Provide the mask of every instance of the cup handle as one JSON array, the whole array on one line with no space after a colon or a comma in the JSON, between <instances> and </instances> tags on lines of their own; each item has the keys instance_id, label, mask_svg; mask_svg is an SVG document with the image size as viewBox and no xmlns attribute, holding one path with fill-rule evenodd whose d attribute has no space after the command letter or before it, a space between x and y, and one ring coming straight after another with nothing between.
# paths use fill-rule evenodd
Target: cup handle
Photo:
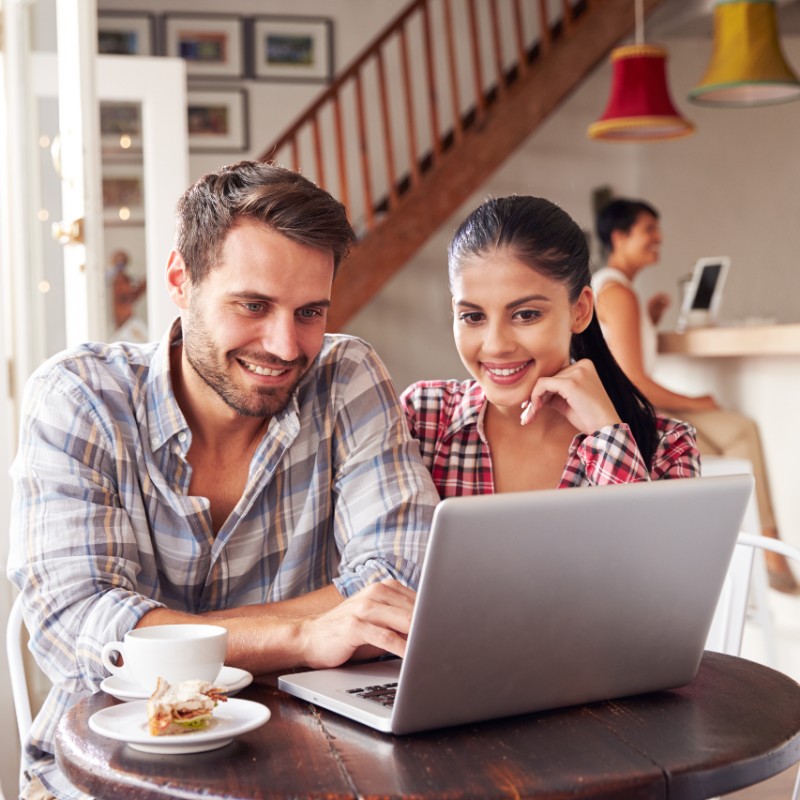
<instances>
[{"instance_id":1,"label":"cup handle","mask_svg":"<svg viewBox=\"0 0 800 800\"><path fill-rule=\"evenodd\" d=\"M124 651L123 653L124 643L116 641L105 644L101 652L101 659L104 666L112 673L116 675L122 675L125 666L119 666L111 660L111 653L117 653L124 657Z\"/></svg>"}]
</instances>

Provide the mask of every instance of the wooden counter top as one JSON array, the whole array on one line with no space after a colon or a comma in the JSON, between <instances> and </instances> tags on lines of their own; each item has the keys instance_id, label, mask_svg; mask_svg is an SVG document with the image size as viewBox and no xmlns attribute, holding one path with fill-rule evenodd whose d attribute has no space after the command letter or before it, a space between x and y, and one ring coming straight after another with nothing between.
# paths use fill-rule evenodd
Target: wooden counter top
<instances>
[{"instance_id":1,"label":"wooden counter top","mask_svg":"<svg viewBox=\"0 0 800 800\"><path fill-rule=\"evenodd\" d=\"M800 323L765 326L725 326L689 329L684 333L660 333L658 339L658 354L677 354L698 357L745 356L800 355Z\"/></svg>"}]
</instances>

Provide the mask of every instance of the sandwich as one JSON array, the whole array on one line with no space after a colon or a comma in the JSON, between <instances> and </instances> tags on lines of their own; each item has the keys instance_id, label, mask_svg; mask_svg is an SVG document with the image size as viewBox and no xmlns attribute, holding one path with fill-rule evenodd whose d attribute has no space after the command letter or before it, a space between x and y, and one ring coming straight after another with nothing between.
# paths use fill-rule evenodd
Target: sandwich
<instances>
[{"instance_id":1,"label":"sandwich","mask_svg":"<svg viewBox=\"0 0 800 800\"><path fill-rule=\"evenodd\" d=\"M148 700L147 709L150 734L156 736L182 734L205 729L210 725L213 711L219 701L225 702L227 698L222 689L202 680L188 680L173 686L159 676L155 691Z\"/></svg>"}]
</instances>

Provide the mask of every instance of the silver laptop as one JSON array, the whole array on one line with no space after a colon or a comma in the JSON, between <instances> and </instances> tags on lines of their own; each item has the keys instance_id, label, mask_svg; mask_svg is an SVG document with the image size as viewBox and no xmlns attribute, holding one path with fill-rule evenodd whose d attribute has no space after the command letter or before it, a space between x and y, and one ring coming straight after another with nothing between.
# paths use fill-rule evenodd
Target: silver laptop
<instances>
[{"instance_id":1,"label":"silver laptop","mask_svg":"<svg viewBox=\"0 0 800 800\"><path fill-rule=\"evenodd\" d=\"M695 676L753 482L750 475L729 476L456 498L441 501L436 511L404 659L389 659L280 676L278 685L284 691L382 731L401 734L682 686Z\"/></svg>"}]
</instances>

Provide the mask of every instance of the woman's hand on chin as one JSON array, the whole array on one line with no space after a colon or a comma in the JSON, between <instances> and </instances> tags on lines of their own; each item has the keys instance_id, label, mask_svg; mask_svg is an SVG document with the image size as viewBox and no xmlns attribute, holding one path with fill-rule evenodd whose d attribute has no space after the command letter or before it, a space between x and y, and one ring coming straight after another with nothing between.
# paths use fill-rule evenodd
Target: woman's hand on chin
<instances>
[{"instance_id":1,"label":"woman's hand on chin","mask_svg":"<svg viewBox=\"0 0 800 800\"><path fill-rule=\"evenodd\" d=\"M521 415L521 425L529 424L541 408L547 406L559 412L578 430L585 433L591 433L603 427L620 423L621 421L597 374L594 364L589 359L583 359L565 367L554 376L539 378L532 392L530 401L524 408Z\"/></svg>"}]
</instances>

